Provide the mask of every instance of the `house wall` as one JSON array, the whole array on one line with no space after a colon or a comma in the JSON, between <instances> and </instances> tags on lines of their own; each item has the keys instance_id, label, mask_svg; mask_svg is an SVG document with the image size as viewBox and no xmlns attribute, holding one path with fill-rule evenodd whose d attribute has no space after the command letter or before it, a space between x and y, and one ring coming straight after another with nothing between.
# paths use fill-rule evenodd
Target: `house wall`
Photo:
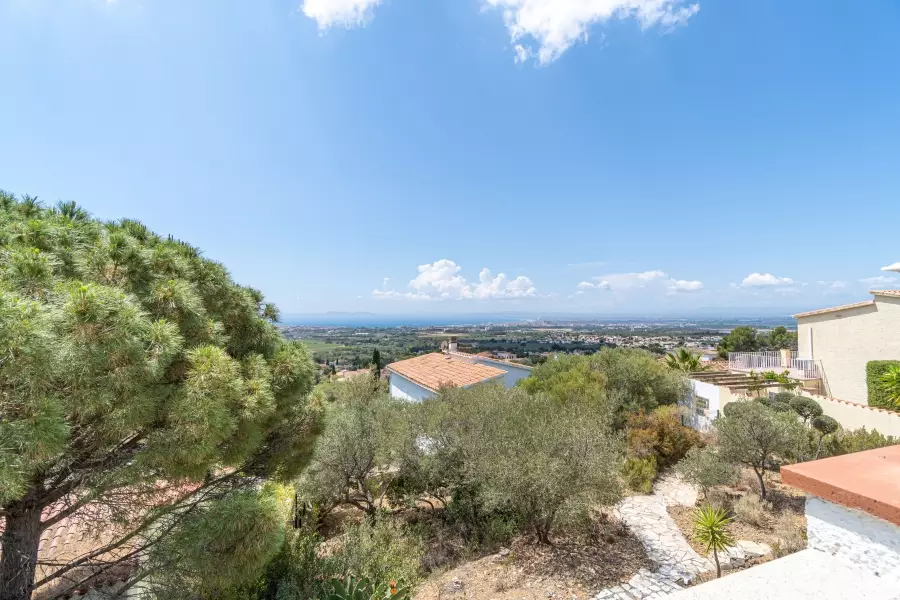
<instances>
[{"instance_id":1,"label":"house wall","mask_svg":"<svg viewBox=\"0 0 900 600\"><path fill-rule=\"evenodd\" d=\"M841 311L798 318L798 347L800 357L821 360L825 378L825 389L830 397L867 405L866 364L871 360L900 360L900 298L875 296L875 304Z\"/></svg>"},{"instance_id":2,"label":"house wall","mask_svg":"<svg viewBox=\"0 0 900 600\"><path fill-rule=\"evenodd\" d=\"M802 395L813 399L822 407L824 414L837 420L846 430L853 430L865 427L869 431L876 430L885 435L900 437L900 413L890 411L819 395L802 392Z\"/></svg>"},{"instance_id":3,"label":"house wall","mask_svg":"<svg viewBox=\"0 0 900 600\"><path fill-rule=\"evenodd\" d=\"M692 397L689 400L688 407L691 412L690 418L692 427L699 430L704 431L710 428L713 420L717 417L721 409L720 396L723 390L727 392L727 388L723 388L711 383L690 379ZM705 399L707 406L705 409L698 405L698 399Z\"/></svg>"},{"instance_id":4,"label":"house wall","mask_svg":"<svg viewBox=\"0 0 900 600\"><path fill-rule=\"evenodd\" d=\"M411 402L421 402L426 399L433 397L435 394L431 391L415 383L396 373L390 372L390 393L392 397Z\"/></svg>"}]
</instances>

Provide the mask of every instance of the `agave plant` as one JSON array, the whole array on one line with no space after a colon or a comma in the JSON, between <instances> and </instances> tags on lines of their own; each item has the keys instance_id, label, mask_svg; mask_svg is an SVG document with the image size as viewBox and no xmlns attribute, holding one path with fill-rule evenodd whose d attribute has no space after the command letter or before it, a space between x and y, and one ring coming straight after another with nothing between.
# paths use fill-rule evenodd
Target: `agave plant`
<instances>
[{"instance_id":1,"label":"agave plant","mask_svg":"<svg viewBox=\"0 0 900 600\"><path fill-rule=\"evenodd\" d=\"M723 509L706 505L697 510L695 515L694 536L697 541L706 546L706 552L712 551L717 571L717 577L721 577L721 567L718 556L718 552L722 552L735 543L728 529L728 525L731 520Z\"/></svg>"},{"instance_id":2,"label":"agave plant","mask_svg":"<svg viewBox=\"0 0 900 600\"><path fill-rule=\"evenodd\" d=\"M409 600L411 596L410 589L393 581L386 583L375 583L363 578L356 578L349 575L341 579L334 579L325 585L325 591L317 600Z\"/></svg>"}]
</instances>

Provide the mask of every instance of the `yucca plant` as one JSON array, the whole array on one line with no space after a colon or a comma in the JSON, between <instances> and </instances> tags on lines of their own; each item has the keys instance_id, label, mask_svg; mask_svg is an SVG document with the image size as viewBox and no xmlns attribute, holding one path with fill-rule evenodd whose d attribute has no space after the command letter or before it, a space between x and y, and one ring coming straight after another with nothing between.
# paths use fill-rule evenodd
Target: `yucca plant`
<instances>
[{"instance_id":1,"label":"yucca plant","mask_svg":"<svg viewBox=\"0 0 900 600\"><path fill-rule=\"evenodd\" d=\"M393 581L386 583L374 583L364 578L356 578L349 575L341 579L335 579L326 584L325 591L317 600L409 600L411 596L410 589Z\"/></svg>"},{"instance_id":2,"label":"yucca plant","mask_svg":"<svg viewBox=\"0 0 900 600\"><path fill-rule=\"evenodd\" d=\"M698 509L695 514L694 531L694 536L697 541L705 545L707 554L712 549L717 571L717 577L721 577L721 567L718 557L718 552L724 552L726 548L734 544L734 540L727 527L731 520L723 509L707 505Z\"/></svg>"}]
</instances>

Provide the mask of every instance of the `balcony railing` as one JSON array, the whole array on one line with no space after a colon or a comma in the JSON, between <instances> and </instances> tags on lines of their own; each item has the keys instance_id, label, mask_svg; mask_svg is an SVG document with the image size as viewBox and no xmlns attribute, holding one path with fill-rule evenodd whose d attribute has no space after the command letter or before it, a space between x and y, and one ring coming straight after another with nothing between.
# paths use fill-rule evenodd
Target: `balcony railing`
<instances>
[{"instance_id":1,"label":"balcony railing","mask_svg":"<svg viewBox=\"0 0 900 600\"><path fill-rule=\"evenodd\" d=\"M823 378L819 360L790 357L786 358L780 351L764 351L760 352L729 352L729 370L748 372L752 371L759 372L773 371L780 374L788 370L788 376L794 379L803 380L813 380Z\"/></svg>"}]
</instances>

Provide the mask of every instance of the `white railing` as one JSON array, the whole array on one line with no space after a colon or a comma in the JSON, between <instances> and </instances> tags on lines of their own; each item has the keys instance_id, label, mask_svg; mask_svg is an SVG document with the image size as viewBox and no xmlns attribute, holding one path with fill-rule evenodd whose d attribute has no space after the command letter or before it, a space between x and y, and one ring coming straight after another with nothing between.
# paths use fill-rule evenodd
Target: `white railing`
<instances>
[{"instance_id":1,"label":"white railing","mask_svg":"<svg viewBox=\"0 0 900 600\"><path fill-rule=\"evenodd\" d=\"M754 371L758 372L773 371L777 373L788 371L788 376L795 379L812 380L822 378L822 372L819 361L811 359L796 358L792 357L786 360L780 351L763 351L759 352L729 352L729 370L742 371Z\"/></svg>"}]
</instances>

